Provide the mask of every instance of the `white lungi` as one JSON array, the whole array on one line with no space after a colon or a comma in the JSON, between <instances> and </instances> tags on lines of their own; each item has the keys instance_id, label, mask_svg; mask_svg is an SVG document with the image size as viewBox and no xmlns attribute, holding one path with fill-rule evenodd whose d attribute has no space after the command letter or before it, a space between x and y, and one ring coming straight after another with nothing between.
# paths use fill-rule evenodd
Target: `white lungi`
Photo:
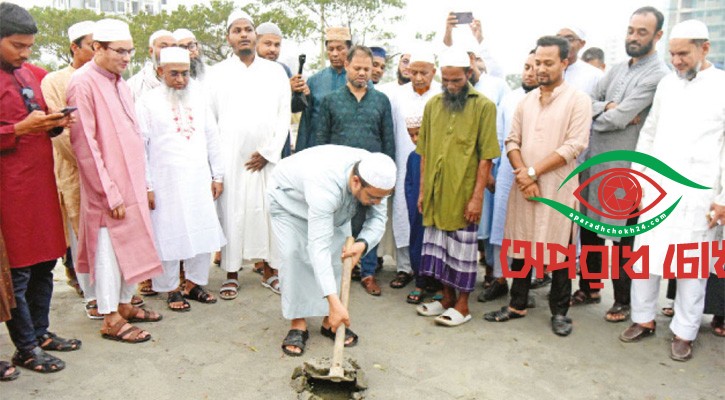
<instances>
[{"instance_id":1,"label":"white lungi","mask_svg":"<svg viewBox=\"0 0 725 400\"><path fill-rule=\"evenodd\" d=\"M99 229L95 263L95 285L97 298L98 312L103 315L117 312L119 303L125 304L130 303L135 290L136 285L126 283L122 276L107 228L102 227Z\"/></svg>"}]
</instances>

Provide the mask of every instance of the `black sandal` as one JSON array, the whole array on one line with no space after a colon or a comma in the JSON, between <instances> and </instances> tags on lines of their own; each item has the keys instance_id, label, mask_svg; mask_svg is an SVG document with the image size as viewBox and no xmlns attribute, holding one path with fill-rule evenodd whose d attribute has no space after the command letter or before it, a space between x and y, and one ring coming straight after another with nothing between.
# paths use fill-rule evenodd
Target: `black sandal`
<instances>
[{"instance_id":1,"label":"black sandal","mask_svg":"<svg viewBox=\"0 0 725 400\"><path fill-rule=\"evenodd\" d=\"M9 363L5 361L0 361L0 381L11 381L17 379L20 374L20 371ZM10 368L14 368L13 372L9 374L7 372Z\"/></svg>"},{"instance_id":2,"label":"black sandal","mask_svg":"<svg viewBox=\"0 0 725 400\"><path fill-rule=\"evenodd\" d=\"M300 356L304 353L307 341L309 337L309 333L307 330L291 329L288 333L283 341L281 348L284 353L289 356L296 357ZM285 347L288 346L292 346L297 347L301 351L298 353L290 350Z\"/></svg>"},{"instance_id":3,"label":"black sandal","mask_svg":"<svg viewBox=\"0 0 725 400\"><path fill-rule=\"evenodd\" d=\"M199 285L195 285L189 292L184 294L183 297L207 304L212 304L217 302L217 299L212 296L207 292Z\"/></svg>"},{"instance_id":4,"label":"black sandal","mask_svg":"<svg viewBox=\"0 0 725 400\"><path fill-rule=\"evenodd\" d=\"M52 373L64 369L65 363L61 360L47 353L39 347L36 347L29 351L25 352L16 351L12 359L13 364L36 372L45 373Z\"/></svg>"},{"instance_id":5,"label":"black sandal","mask_svg":"<svg viewBox=\"0 0 725 400\"><path fill-rule=\"evenodd\" d=\"M483 318L488 321L493 322L504 322L513 319L523 318L527 315L517 313L510 310L509 306L503 306L500 310L491 312L484 314Z\"/></svg>"},{"instance_id":6,"label":"black sandal","mask_svg":"<svg viewBox=\"0 0 725 400\"><path fill-rule=\"evenodd\" d=\"M345 343L344 347L351 347L355 346L358 342L358 336L351 330L345 327ZM335 339L336 333L332 331L331 327L327 328L321 325L320 332L322 335L331 339L334 341ZM351 337L353 340L348 343L348 341Z\"/></svg>"},{"instance_id":7,"label":"black sandal","mask_svg":"<svg viewBox=\"0 0 725 400\"><path fill-rule=\"evenodd\" d=\"M80 349L82 342L77 339L65 339L58 336L54 333L50 332L46 332L46 333L38 338L38 342L41 349L45 351L62 351L60 352L74 351Z\"/></svg>"},{"instance_id":8,"label":"black sandal","mask_svg":"<svg viewBox=\"0 0 725 400\"><path fill-rule=\"evenodd\" d=\"M572 306L592 304L599 304L601 301L601 296L596 297L592 297L591 293L584 292L583 290L577 290L571 297L570 305Z\"/></svg>"},{"instance_id":9,"label":"black sandal","mask_svg":"<svg viewBox=\"0 0 725 400\"><path fill-rule=\"evenodd\" d=\"M179 312L185 312L191 310L191 306L182 295L180 291L176 291L168 292L167 303L168 308L172 311ZM171 303L183 303L182 308L175 308L171 306Z\"/></svg>"},{"instance_id":10,"label":"black sandal","mask_svg":"<svg viewBox=\"0 0 725 400\"><path fill-rule=\"evenodd\" d=\"M390 283L390 287L395 289L399 289L404 287L408 285L412 281L414 277L412 273L408 273L400 271L401 272L397 272L395 277Z\"/></svg>"}]
</instances>

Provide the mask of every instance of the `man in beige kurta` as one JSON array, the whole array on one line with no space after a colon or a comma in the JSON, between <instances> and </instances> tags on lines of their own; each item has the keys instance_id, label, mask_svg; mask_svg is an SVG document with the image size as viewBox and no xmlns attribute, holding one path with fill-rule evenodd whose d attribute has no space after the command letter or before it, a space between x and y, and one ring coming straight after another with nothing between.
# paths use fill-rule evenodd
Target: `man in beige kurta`
<instances>
[{"instance_id":1,"label":"man in beige kurta","mask_svg":"<svg viewBox=\"0 0 725 400\"><path fill-rule=\"evenodd\" d=\"M79 231L80 201L80 183L76 158L71 147L69 129L65 129L62 133L52 139L54 156L54 170L60 198L60 203L64 218L67 244L70 248L71 257L77 257L77 239ZM46 102L51 109L60 110L67 106L66 97L67 87L73 73L93 58L92 40L93 21L82 21L71 26L68 31L72 61L67 67L48 74L41 83L41 89ZM89 280L88 274L75 274L72 260L66 260L66 273L69 285L76 287L82 291L85 300L89 306L88 311L90 317L98 316L94 306L96 298L95 291Z\"/></svg>"},{"instance_id":2,"label":"man in beige kurta","mask_svg":"<svg viewBox=\"0 0 725 400\"><path fill-rule=\"evenodd\" d=\"M563 39L555 37L543 37L538 40L535 55L537 80L541 86L526 95L519 105L513 119L511 131L505 141L507 153L514 171L517 190L511 190L508 201L508 210L504 234L505 240L530 242L533 257L549 266L550 256L548 249L542 254L537 254L535 243L556 244L566 247L571 243L573 223L566 217L547 205L534 201L531 197L541 197L553 200L575 209L578 204L573 194L578 186L578 179L572 179L559 189L560 184L575 167L576 157L587 147L591 120L591 101L588 96L564 82L563 73L567 65L568 43ZM552 272L552 282L549 303L552 314L552 328L557 335L566 336L571 332L571 321L567 316L571 293L571 283L567 269L558 269ZM525 316L528 293L531 283L531 268L526 277L514 278L509 306L485 315L486 320L499 322ZM507 255L512 258L511 271L522 271L524 266L524 251L516 252L511 245ZM559 252L556 256L557 263L565 261L565 256Z\"/></svg>"}]
</instances>

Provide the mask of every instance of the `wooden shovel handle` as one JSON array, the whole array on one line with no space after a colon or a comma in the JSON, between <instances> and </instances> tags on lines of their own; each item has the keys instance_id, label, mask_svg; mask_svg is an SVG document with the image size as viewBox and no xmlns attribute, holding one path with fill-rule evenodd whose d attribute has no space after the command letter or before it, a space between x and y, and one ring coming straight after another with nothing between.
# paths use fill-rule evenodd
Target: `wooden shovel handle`
<instances>
[{"instance_id":1,"label":"wooden shovel handle","mask_svg":"<svg viewBox=\"0 0 725 400\"><path fill-rule=\"evenodd\" d=\"M346 331L344 323L337 328L335 339L333 354L329 376L335 382L335 377L344 378L344 370L342 366L343 360L345 336ZM351 256L343 259L343 266L341 283L340 298L342 305L349 311L349 294L352 270L353 268ZM354 243L353 237L347 237L345 245L345 249L349 249Z\"/></svg>"}]
</instances>

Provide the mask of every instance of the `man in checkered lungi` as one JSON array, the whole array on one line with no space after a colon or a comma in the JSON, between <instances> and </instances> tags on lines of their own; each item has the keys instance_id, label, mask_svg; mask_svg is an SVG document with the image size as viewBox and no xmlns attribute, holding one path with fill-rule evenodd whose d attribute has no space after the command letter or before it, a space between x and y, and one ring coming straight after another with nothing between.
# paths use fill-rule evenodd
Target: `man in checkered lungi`
<instances>
[{"instance_id":1,"label":"man in checkered lungi","mask_svg":"<svg viewBox=\"0 0 725 400\"><path fill-rule=\"evenodd\" d=\"M468 307L468 299L475 286L477 270L477 228L481 216L484 188L494 180L490 177L491 159L499 157L500 151L496 134L496 109L494 103L478 92L468 83L471 73L469 56L463 49L450 48L440 57L443 91L428 101L425 108L416 151L421 157L421 184L418 207L423 216L424 233L421 268L421 275L432 277L443 284L443 299L418 306L417 311L422 316L436 316L436 323L447 326L458 326L472 319Z\"/></svg>"}]
</instances>

